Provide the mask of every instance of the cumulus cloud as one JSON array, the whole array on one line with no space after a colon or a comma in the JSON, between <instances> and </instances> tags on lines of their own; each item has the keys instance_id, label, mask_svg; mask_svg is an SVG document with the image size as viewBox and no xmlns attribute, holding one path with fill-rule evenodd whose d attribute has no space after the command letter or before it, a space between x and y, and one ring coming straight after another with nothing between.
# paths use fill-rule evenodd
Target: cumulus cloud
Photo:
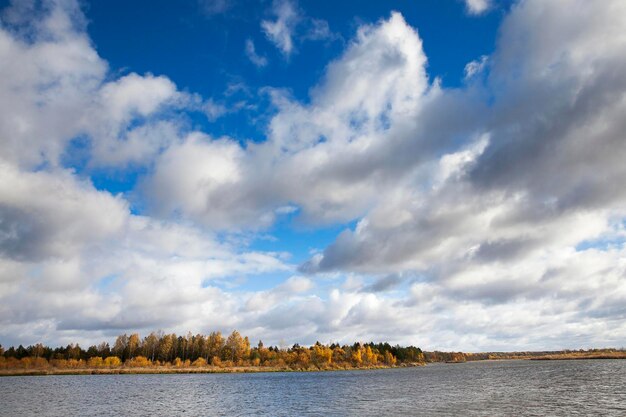
<instances>
[{"instance_id":1,"label":"cumulus cloud","mask_svg":"<svg viewBox=\"0 0 626 417\"><path fill-rule=\"evenodd\" d=\"M170 80L163 76L155 77L149 73L144 76L132 73L114 81L103 84L99 90L99 96L89 118L85 123L84 131L91 139L91 165L96 166L124 166L132 163L141 164L152 159L173 140L177 137L175 124L150 118L160 109L181 99L181 95L177 92L176 87Z\"/></svg>"},{"instance_id":2,"label":"cumulus cloud","mask_svg":"<svg viewBox=\"0 0 626 417\"><path fill-rule=\"evenodd\" d=\"M268 291L262 291L251 294L244 305L244 309L247 311L260 311L262 312L279 304L280 304L281 300L290 299L290 302L299 301L299 297L294 299L293 295L304 293L313 288L313 283L309 278L298 276L293 276L281 284Z\"/></svg>"},{"instance_id":3,"label":"cumulus cloud","mask_svg":"<svg viewBox=\"0 0 626 417\"><path fill-rule=\"evenodd\" d=\"M511 48L504 48L494 56L494 69L485 87L496 93L496 104L492 110L495 117L484 126L490 137L489 143L479 141L472 151L459 151L445 154L433 163L440 168L430 172L447 172L455 165L456 176L445 175L447 185L424 190L412 189L413 198L406 196L397 203L388 201L365 218L350 236L356 236L370 231L389 229L385 216L394 204L409 210L407 220L425 232L433 229L428 225L436 219L429 210L431 206L442 219L442 226L451 227L456 219L467 219L461 213L467 205L478 204L475 210L478 215L487 215L486 206L492 207L499 216L486 222L493 228L514 227L525 222L560 222L567 216L598 215L602 218L614 210L619 219L622 195L610 185L624 174L619 162L623 148L614 145L623 126L619 118L613 117L623 104L620 93L610 94L601 87L613 88L620 83L619 78L595 77L605 69L611 72L624 61L616 53L622 40L616 36L614 45L601 57L590 47L588 56L594 67L594 72L587 71L581 61L582 50L565 41L549 43L550 53L537 52L547 58L541 65L536 61L523 70L524 79L520 80L517 73L509 66ZM546 13L556 13L557 5L550 7L528 2L517 7L503 25L501 43L505 39L520 39L520 32L529 33L532 27L542 24L529 18L524 19L521 27L519 16L531 13L538 19L544 18L534 8L541 8ZM609 25L603 28L595 27L588 28L591 37L599 36L595 31L611 32L618 25L610 22L621 18L611 18L608 10L601 20ZM578 27L583 23L573 16L564 26ZM484 196L479 200L465 198L472 193ZM557 67L550 57L560 57ZM458 234L445 232L443 236L454 236ZM520 49L526 52L527 45L519 45ZM400 222L393 227L403 227L405 223ZM429 240L429 250L433 249L433 241ZM540 31L533 31L536 37L540 37ZM427 214L419 214L421 210L427 210ZM598 148L598 142L607 144ZM588 163L581 165L582 157ZM379 209L385 215L376 215ZM599 232L587 231L593 236ZM367 238L370 243L377 240ZM458 198L464 199L461 205Z\"/></svg>"},{"instance_id":4,"label":"cumulus cloud","mask_svg":"<svg viewBox=\"0 0 626 417\"><path fill-rule=\"evenodd\" d=\"M107 65L91 47L89 40L82 30L74 23L77 12L73 7L59 5L35 23L31 20L25 21L19 6L8 9L3 15L3 20L10 16L9 22L19 22L14 24L4 25L0 31L0 60L4 63L0 69L0 95L4 98L0 102L0 144L3 150L2 156L26 167L31 167L46 163L58 163L59 156L68 141L81 131L81 121L85 116L84 109L90 107L92 98L106 73Z\"/></svg>"},{"instance_id":5,"label":"cumulus cloud","mask_svg":"<svg viewBox=\"0 0 626 417\"><path fill-rule=\"evenodd\" d=\"M156 117L164 107L197 109L198 103L193 95L178 92L174 84L164 76L130 74L117 78L107 78L107 65L96 53L84 32L79 8L72 1L45 5L44 10L15 6L4 11L0 36L2 67L0 133L3 150L0 156L0 334L3 344L17 343L91 341L114 334L121 329L169 327L182 331L212 325L206 319L207 315L214 317L213 326L229 326L234 321L230 318L241 302L218 288L218 280L245 280L248 275L290 270L282 254L247 250L245 245L233 246L209 231L133 214L125 197L96 189L89 179L64 165L72 156L75 137L86 138L88 166L121 167L128 163L149 163L162 151L179 142L180 127L175 118ZM39 20L26 19L22 13L37 14Z\"/></svg>"},{"instance_id":6,"label":"cumulus cloud","mask_svg":"<svg viewBox=\"0 0 626 417\"><path fill-rule=\"evenodd\" d=\"M175 95L176 87L170 80L163 76L155 77L150 74L142 76L133 73L102 86L100 93L103 108L108 112L106 118L118 123L126 121L135 114L142 116L147 116L154 112L161 104Z\"/></svg>"},{"instance_id":7,"label":"cumulus cloud","mask_svg":"<svg viewBox=\"0 0 626 417\"><path fill-rule=\"evenodd\" d=\"M581 1L579 12L558 20L558 26L547 25L547 20L560 14L565 2L546 3L529 1L517 4L502 25L498 49L490 59L493 66L483 88L496 98L483 127L490 140L472 148L448 153L433 161L431 187L405 189L399 197L378 203L353 229L344 231L331 246L301 267L305 271L355 271L368 274L382 274L390 271L421 271L437 289L438 296L473 302L487 313L494 306L505 305L513 310L529 303L562 313L572 329L554 336L566 340L578 331L585 338L613 337L597 329L608 323L620 336L624 330L614 322L623 318L624 311L611 307L624 291L622 225L626 213L624 194L613 186L626 180L622 159L626 150L621 144L625 125L617 114L624 111L625 86L622 68L625 62L619 51L624 48L624 38L615 32L624 24L622 6L616 2L605 7ZM580 245L586 241L616 242L606 250ZM595 316L610 311L615 315L607 322L598 321ZM599 52L595 40L608 39ZM597 16L597 21L586 21L586 15ZM542 324L550 321L536 317Z\"/></svg>"},{"instance_id":8,"label":"cumulus cloud","mask_svg":"<svg viewBox=\"0 0 626 417\"><path fill-rule=\"evenodd\" d=\"M39 10L29 12L40 15L40 21L26 19L18 25L6 25L0 32L0 41L3 46L0 59L8 64L0 68L0 90L4 99L0 103L0 142L4 151L2 156L26 168L48 164L59 166L69 143L79 137L87 138L92 166L123 166L129 163L144 163L167 145L169 139L163 137L148 139L144 134L157 112L166 107L184 107L189 98L176 90L176 86L165 76L142 75L132 73L111 81L106 80L107 63L98 56L79 22L83 18L74 2L62 2L50 8L49 14ZM13 16L10 21L19 19L21 9L10 8L3 16ZM146 140L135 140L142 135Z\"/></svg>"},{"instance_id":9,"label":"cumulus cloud","mask_svg":"<svg viewBox=\"0 0 626 417\"><path fill-rule=\"evenodd\" d=\"M243 302L242 297L221 290L217 281L230 277L237 278L290 269L279 259L279 255L241 250L220 242L213 236L182 226L129 215L123 228L114 239L83 240L83 245L66 258L51 255L39 260L0 258L3 340L11 340L17 336L6 331L5 326L21 324L31 340L45 336L37 326L50 330L54 339L68 340L82 332L80 341L108 337L129 329L148 331L158 328L169 328L178 332L194 329L227 329L240 323L236 311Z\"/></svg>"},{"instance_id":10,"label":"cumulus cloud","mask_svg":"<svg viewBox=\"0 0 626 417\"><path fill-rule=\"evenodd\" d=\"M351 220L371 206L383 186L393 188L402 175L412 170L419 161L408 158L408 153L417 151L421 145L424 155L440 147L439 137L423 135L415 136L415 124L425 101L439 101L437 88L430 86L425 71L426 59L417 33L407 25L401 15L394 13L388 21L362 27L344 55L328 66L324 79L312 92L311 103L306 107L292 100L280 90L266 90L279 111L269 124L267 141L259 144L248 144L245 150L237 143L226 138L220 139L220 145L207 139L199 140L194 136L181 145L172 147L161 156L154 172L145 182L146 196L166 213L181 213L199 222L220 228L260 228L272 223L280 207L296 203L311 222L322 223ZM405 154L396 160L392 152L393 147L402 147ZM439 124L440 120L433 114L424 114L429 123ZM183 189L187 191L174 200L165 196ZM465 106L445 98L445 106ZM452 122L446 129L458 129ZM218 169L211 169L211 159ZM468 108L468 114L477 111ZM347 155L344 160L337 155Z\"/></svg>"},{"instance_id":11,"label":"cumulus cloud","mask_svg":"<svg viewBox=\"0 0 626 417\"><path fill-rule=\"evenodd\" d=\"M123 226L128 210L127 205L122 199L114 197L107 193L101 193L94 189L90 183L80 183L68 171L52 172L21 172L15 167L5 162L0 162L0 255L10 259L35 261L52 257L69 258L86 244L115 236Z\"/></svg>"}]
</instances>

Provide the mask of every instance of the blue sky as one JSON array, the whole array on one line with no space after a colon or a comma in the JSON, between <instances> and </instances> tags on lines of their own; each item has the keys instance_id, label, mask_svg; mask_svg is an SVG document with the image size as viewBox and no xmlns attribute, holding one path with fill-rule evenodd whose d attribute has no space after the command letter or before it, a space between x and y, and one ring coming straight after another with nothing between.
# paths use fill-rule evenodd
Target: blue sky
<instances>
[{"instance_id":1,"label":"blue sky","mask_svg":"<svg viewBox=\"0 0 626 417\"><path fill-rule=\"evenodd\" d=\"M625 7L622 1L590 2L582 0L468 0L369 2L197 0L148 2L45 0L0 3L0 344L94 342L113 339L119 332L229 332L233 329L268 343L386 341L443 350L486 351L622 346L626 343L625 229L626 193L617 185L626 181L623 116L626 104Z\"/></svg>"}]
</instances>

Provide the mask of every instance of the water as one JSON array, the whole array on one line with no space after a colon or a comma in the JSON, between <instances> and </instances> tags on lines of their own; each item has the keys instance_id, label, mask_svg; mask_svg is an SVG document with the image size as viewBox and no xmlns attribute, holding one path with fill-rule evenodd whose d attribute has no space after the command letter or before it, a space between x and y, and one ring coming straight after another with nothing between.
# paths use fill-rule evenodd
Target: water
<instances>
[{"instance_id":1,"label":"water","mask_svg":"<svg viewBox=\"0 0 626 417\"><path fill-rule=\"evenodd\" d=\"M0 416L34 415L55 416L109 416L122 415L145 416L157 415L172 416L369 416L574 416L626 416L626 360L579 360L575 361L524 361L478 362L459 364L435 364L424 367L382 370L302 373L138 375L110 375L11 377L0 378Z\"/></svg>"}]
</instances>

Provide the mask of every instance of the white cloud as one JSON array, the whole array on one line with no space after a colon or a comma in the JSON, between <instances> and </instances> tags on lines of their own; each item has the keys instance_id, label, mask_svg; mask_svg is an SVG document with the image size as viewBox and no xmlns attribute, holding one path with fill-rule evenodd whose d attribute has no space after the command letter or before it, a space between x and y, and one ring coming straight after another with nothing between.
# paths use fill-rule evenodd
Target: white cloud
<instances>
[{"instance_id":1,"label":"white cloud","mask_svg":"<svg viewBox=\"0 0 626 417\"><path fill-rule=\"evenodd\" d=\"M468 13L472 15L479 15L484 13L489 10L492 6L492 0L465 0L466 8Z\"/></svg>"},{"instance_id":2,"label":"white cloud","mask_svg":"<svg viewBox=\"0 0 626 417\"><path fill-rule=\"evenodd\" d=\"M186 106L192 108L196 106L194 96L178 92L174 83L166 77L147 74L143 76L132 73L115 80L102 84L97 92L97 97L85 118L83 130L91 139L91 166L96 167L106 166L123 168L129 164L145 165L170 144L177 141L179 128L175 120L163 121L158 118L158 114L162 110ZM212 104L208 101L204 106Z\"/></svg>"},{"instance_id":3,"label":"white cloud","mask_svg":"<svg viewBox=\"0 0 626 417\"><path fill-rule=\"evenodd\" d=\"M94 189L90 183L78 181L69 171L43 172L23 172L8 163L0 161L0 254L16 259L40 260L51 256L65 258L70 257L91 241L98 241L116 236L124 224L128 210L127 205L121 198L114 197L107 193L101 193Z\"/></svg>"},{"instance_id":4,"label":"white cloud","mask_svg":"<svg viewBox=\"0 0 626 417\"><path fill-rule=\"evenodd\" d=\"M228 109L223 104L217 103L214 100L210 99L204 103L204 110L207 117L210 121L214 121L227 113L228 113Z\"/></svg>"},{"instance_id":5,"label":"white cloud","mask_svg":"<svg viewBox=\"0 0 626 417\"><path fill-rule=\"evenodd\" d=\"M276 20L262 20L261 26L266 36L285 56L289 56L292 52L294 47L292 38L295 27L300 19L295 5L289 0L275 0L273 4L273 14L276 16Z\"/></svg>"},{"instance_id":6,"label":"white cloud","mask_svg":"<svg viewBox=\"0 0 626 417\"><path fill-rule=\"evenodd\" d=\"M52 343L69 340L82 330L81 340L91 340L112 335L125 329L150 330L156 328L168 328L181 332L191 328L227 328L239 322L236 311L243 302L238 296L228 294L216 287L218 281L244 279L251 275L288 271L293 268L282 261L282 254L255 252L221 242L211 233L183 225L131 214L124 199L96 190L88 183L80 183L68 171L25 173L3 163L0 170L0 233L0 325L3 342L16 340L33 342L47 337ZM284 294L305 291L308 284L307 278L295 278L284 285ZM17 334L10 331L17 324L27 327Z\"/></svg>"},{"instance_id":7,"label":"white cloud","mask_svg":"<svg viewBox=\"0 0 626 417\"><path fill-rule=\"evenodd\" d=\"M243 176L245 154L238 144L226 139L218 141L206 136L196 133L189 136L182 144L171 146L157 161L155 172L144 186L146 194L154 204L155 210L161 211L165 214L179 212L196 219L214 228L238 228L251 209L248 205L240 204L236 200L239 196L231 194L231 188L237 187ZM267 225L272 219L263 220L262 216L252 219L249 224Z\"/></svg>"},{"instance_id":8,"label":"white cloud","mask_svg":"<svg viewBox=\"0 0 626 417\"><path fill-rule=\"evenodd\" d=\"M464 69L465 78L466 80L470 79L479 74L483 72L486 67L488 63L488 56L484 55L477 60L472 61L467 64Z\"/></svg>"},{"instance_id":9,"label":"white cloud","mask_svg":"<svg viewBox=\"0 0 626 417\"><path fill-rule=\"evenodd\" d=\"M36 33L35 41L28 42L17 37L23 28L7 25L0 28L0 61L4 62L0 69L0 129L0 145L3 149L2 157L30 167L47 162L57 164L59 156L68 141L80 131L86 108L91 106L91 98L105 75L107 65L91 47L89 39L70 23L72 14L58 6L49 14L41 17L30 29Z\"/></svg>"},{"instance_id":10,"label":"white cloud","mask_svg":"<svg viewBox=\"0 0 626 417\"><path fill-rule=\"evenodd\" d=\"M150 74L142 76L132 73L117 80L103 85L100 91L101 102L104 110L108 112L106 118L117 123L126 122L136 114L145 117L156 111L164 102L173 98L176 93L176 87L170 80L163 76L155 77Z\"/></svg>"},{"instance_id":11,"label":"white cloud","mask_svg":"<svg viewBox=\"0 0 626 417\"><path fill-rule=\"evenodd\" d=\"M246 39L245 49L246 55L255 66L259 67L263 67L267 65L268 61L266 57L257 54L253 41L250 39Z\"/></svg>"},{"instance_id":12,"label":"white cloud","mask_svg":"<svg viewBox=\"0 0 626 417\"><path fill-rule=\"evenodd\" d=\"M290 302L295 298L296 300L300 299L301 294L311 290L314 286L313 282L307 278L299 276L292 276L283 283L275 287L268 291L261 291L252 293L246 301L244 307L246 311L253 312L264 312L275 307L276 305L280 305L282 301L289 300ZM258 323L260 326L264 323Z\"/></svg>"},{"instance_id":13,"label":"white cloud","mask_svg":"<svg viewBox=\"0 0 626 417\"><path fill-rule=\"evenodd\" d=\"M458 346L475 344L477 349L498 346L505 337L515 340L515 344L539 348L542 343L555 347L563 346L624 343L624 309L615 306L625 301L622 281L624 262L623 225L625 195L613 187L626 179L621 160L626 149L618 143L625 125L617 114L625 109L626 78L614 71L626 64L619 52L626 39L615 32L624 22L623 4L616 2L607 7L580 2L577 13L560 18L558 27L546 23L562 12L563 4L527 1L515 7L502 26L498 49L490 59L492 66L484 90L495 99L488 118L482 122L490 140L473 147L456 150L428 163L430 173L418 171L414 184L433 184L431 188L411 186L378 201L356 227L341 234L334 243L304 266L306 271L356 271L366 274L412 271L428 283L426 289L445 304L450 320L435 317ZM606 249L580 246L587 241L615 242ZM594 45L599 38L612 40L598 51ZM536 312L530 321L520 319L530 310ZM590 14L598 18L593 23L584 19ZM475 333L467 339L457 335ZM428 298L415 303L428 305ZM476 86L466 92L471 97ZM565 324L559 327L553 317Z\"/></svg>"},{"instance_id":14,"label":"white cloud","mask_svg":"<svg viewBox=\"0 0 626 417\"><path fill-rule=\"evenodd\" d=\"M141 123L147 122L165 107L185 107L185 95L177 92L176 87L167 77L148 74L141 76L134 73L106 82L107 64L97 54L83 30L71 22L81 19L72 16L79 12L69 1L51 8L48 14L31 11L30 13L42 13L40 21L25 20L20 27L5 26L0 31L0 61L8 63L0 68L0 91L4 99L0 103L0 142L4 151L2 157L25 167L33 167L45 164L59 165L69 142L76 137L87 136L91 143L91 166L123 166L129 163L144 163L160 151L171 140L162 136L156 139L137 140L149 127L142 127ZM25 29L34 33L32 43L19 37ZM131 126L139 126L136 131Z\"/></svg>"},{"instance_id":15,"label":"white cloud","mask_svg":"<svg viewBox=\"0 0 626 417\"><path fill-rule=\"evenodd\" d=\"M275 20L262 20L261 27L267 39L271 42L288 58L296 49L295 45L297 42L312 41L332 41L342 38L339 34L332 32L328 23L326 20L307 16L299 9L296 1L288 0L274 0L272 7L272 13L275 17ZM261 67L266 65L266 57L256 55L253 42L247 40L246 49L246 53L252 62Z\"/></svg>"},{"instance_id":16,"label":"white cloud","mask_svg":"<svg viewBox=\"0 0 626 417\"><path fill-rule=\"evenodd\" d=\"M178 146L181 126L175 119L157 117L163 108L196 107L200 104L193 95L180 93L169 79L161 76L131 74L106 82L106 63L99 58L81 28L71 23L80 16L79 9L69 2L62 5L50 3L45 11L26 9L30 15L41 14L41 20L23 19L23 10L11 9L6 14L15 25L23 25L13 31L7 26L0 27L0 55L3 62L0 84L0 136L4 152L0 157L0 333L3 343L91 341L110 336L122 329L168 327L181 332L191 328L232 325L241 301L214 286L220 280L237 282L252 274L287 271L293 268L283 262L284 254L249 251L242 245L235 247L223 242L209 231L131 214L129 204L122 196L95 189L90 180L80 179L74 170L62 168L63 158L73 157L70 142L74 137L86 135L90 143L85 157L91 166L124 168L127 163L151 163L164 149ZM217 184L227 178L211 172ZM28 34L28 41L20 36Z\"/></svg>"},{"instance_id":17,"label":"white cloud","mask_svg":"<svg viewBox=\"0 0 626 417\"><path fill-rule=\"evenodd\" d=\"M315 222L347 221L363 214L379 194L380 187L397 182L398 176L385 174L388 162L387 137L399 146L418 146L422 136L416 139L412 133L414 120L431 93L424 67L426 62L417 33L409 27L399 14L393 14L389 20L361 28L355 40L342 57L328 66L325 78L313 91L310 105L302 106L275 90L267 90L280 112L269 123L268 141L260 144L248 144L245 150L237 143L226 138L220 139L219 146L208 138L201 140L192 135L182 146L173 146L157 161L154 175L146 180L147 195L162 214L180 213L204 224L224 229L262 228L272 223L277 209L286 205L296 205L302 208L303 215ZM411 168L412 161L392 162L400 177ZM354 155L348 161L333 157L341 154ZM437 117L427 117L435 122Z\"/></svg>"}]
</instances>

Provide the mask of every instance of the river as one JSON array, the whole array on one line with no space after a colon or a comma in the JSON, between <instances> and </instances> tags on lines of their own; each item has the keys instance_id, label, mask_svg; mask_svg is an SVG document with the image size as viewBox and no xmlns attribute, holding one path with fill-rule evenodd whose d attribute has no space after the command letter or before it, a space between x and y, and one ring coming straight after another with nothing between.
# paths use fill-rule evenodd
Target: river
<instances>
[{"instance_id":1,"label":"river","mask_svg":"<svg viewBox=\"0 0 626 417\"><path fill-rule=\"evenodd\" d=\"M213 374L45 376L0 378L0 416L7 416L241 416L537 416L626 416L626 360L574 360L568 361L491 361L456 364L432 364L424 367L374 370L301 373Z\"/></svg>"}]
</instances>

